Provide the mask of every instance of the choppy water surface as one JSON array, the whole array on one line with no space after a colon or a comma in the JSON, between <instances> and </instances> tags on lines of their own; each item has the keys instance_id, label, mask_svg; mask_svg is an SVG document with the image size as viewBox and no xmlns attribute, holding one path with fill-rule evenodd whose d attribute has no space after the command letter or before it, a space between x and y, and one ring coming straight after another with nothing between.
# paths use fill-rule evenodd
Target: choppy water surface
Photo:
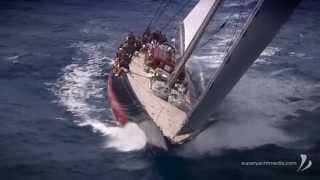
<instances>
[{"instance_id":1,"label":"choppy water surface","mask_svg":"<svg viewBox=\"0 0 320 180\"><path fill-rule=\"evenodd\" d=\"M106 95L106 81L114 53L120 42L130 30L140 34L149 22L161 1L142 0L138 2L126 0L116 1L57 0L53 1L39 0L29 1L17 0L0 2L0 178L5 179L183 179L240 179L264 177L268 178L315 179L319 178L320 87L320 62L319 58L320 30L320 5L318 1L307 0L302 2L289 21L258 60L232 91L214 115L215 123L192 142L169 154L158 156L151 155L145 147L146 141L144 135L135 124L128 123L124 128L115 127ZM199 82L200 89L206 86L206 80L220 61L225 48L233 39L234 29L241 18L245 17L252 7L252 1L227 1L215 22L211 23L204 39L212 38L210 41L203 40L192 58L191 65ZM297 166L269 167L241 166L241 161L296 161L300 163L301 153L307 154L309 159L313 161L313 167L302 173L296 173ZM185 2L172 1L159 23L160 29ZM226 27L213 35L219 22L231 21ZM174 23L169 26L173 29Z\"/></svg>"}]
</instances>

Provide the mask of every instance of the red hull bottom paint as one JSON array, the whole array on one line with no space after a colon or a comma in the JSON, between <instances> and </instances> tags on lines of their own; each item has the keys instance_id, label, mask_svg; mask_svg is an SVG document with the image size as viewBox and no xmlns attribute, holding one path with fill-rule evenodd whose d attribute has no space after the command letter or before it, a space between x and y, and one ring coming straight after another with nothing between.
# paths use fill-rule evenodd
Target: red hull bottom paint
<instances>
[{"instance_id":1,"label":"red hull bottom paint","mask_svg":"<svg viewBox=\"0 0 320 180\"><path fill-rule=\"evenodd\" d=\"M112 84L112 80L111 76L113 75L110 75L108 79L108 91L107 89L109 101L111 103L111 107L116 120L121 124L119 125L125 125L128 121L128 116L124 109L119 102L118 99L115 94L113 90Z\"/></svg>"}]
</instances>

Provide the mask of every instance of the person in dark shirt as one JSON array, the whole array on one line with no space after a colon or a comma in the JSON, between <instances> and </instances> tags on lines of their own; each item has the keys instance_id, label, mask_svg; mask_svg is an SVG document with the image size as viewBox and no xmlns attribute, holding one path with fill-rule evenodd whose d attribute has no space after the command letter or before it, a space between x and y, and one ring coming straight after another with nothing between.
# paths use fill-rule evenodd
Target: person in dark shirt
<instances>
[{"instance_id":1,"label":"person in dark shirt","mask_svg":"<svg viewBox=\"0 0 320 180\"><path fill-rule=\"evenodd\" d=\"M135 44L135 51L140 51L142 47L142 40L139 38L137 38Z\"/></svg>"},{"instance_id":2,"label":"person in dark shirt","mask_svg":"<svg viewBox=\"0 0 320 180\"><path fill-rule=\"evenodd\" d=\"M130 71L129 62L127 60L123 59L121 60L120 61L120 67L122 67L126 69L128 71Z\"/></svg>"},{"instance_id":3,"label":"person in dark shirt","mask_svg":"<svg viewBox=\"0 0 320 180\"><path fill-rule=\"evenodd\" d=\"M159 43L161 44L165 44L163 43L167 42L167 40L166 35L160 32L159 37Z\"/></svg>"},{"instance_id":4,"label":"person in dark shirt","mask_svg":"<svg viewBox=\"0 0 320 180\"><path fill-rule=\"evenodd\" d=\"M130 32L128 35L127 40L128 44L133 45L135 44L136 40L136 38L133 32Z\"/></svg>"},{"instance_id":5,"label":"person in dark shirt","mask_svg":"<svg viewBox=\"0 0 320 180\"><path fill-rule=\"evenodd\" d=\"M152 33L152 40L158 42L159 42L161 32L160 31L156 31Z\"/></svg>"},{"instance_id":6,"label":"person in dark shirt","mask_svg":"<svg viewBox=\"0 0 320 180\"><path fill-rule=\"evenodd\" d=\"M152 34L151 33L150 27L147 27L147 28L143 34L142 39L142 43L145 44L152 42L151 41Z\"/></svg>"}]
</instances>

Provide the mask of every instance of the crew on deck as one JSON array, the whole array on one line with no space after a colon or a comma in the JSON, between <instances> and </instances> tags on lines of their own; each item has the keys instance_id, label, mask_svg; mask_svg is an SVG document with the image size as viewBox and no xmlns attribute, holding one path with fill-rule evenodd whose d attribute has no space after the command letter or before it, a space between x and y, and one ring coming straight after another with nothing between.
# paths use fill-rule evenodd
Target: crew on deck
<instances>
[{"instance_id":1,"label":"crew on deck","mask_svg":"<svg viewBox=\"0 0 320 180\"><path fill-rule=\"evenodd\" d=\"M154 32L151 34L151 43L155 44L156 45L163 44L168 41L167 40L167 39L165 35L166 34L164 34L160 31L159 30Z\"/></svg>"},{"instance_id":2,"label":"crew on deck","mask_svg":"<svg viewBox=\"0 0 320 180\"><path fill-rule=\"evenodd\" d=\"M165 35L160 31L156 31L151 33L150 28L147 28L142 37L143 38L136 37L133 32L129 33L126 39L123 43L121 43L116 54L115 61L113 67L113 71L115 75L121 75L125 73L130 72L129 64L131 63L132 59L132 58L135 54L136 51L140 51L147 52L153 46L158 46L167 42L167 39ZM145 58L148 58L147 54Z\"/></svg>"},{"instance_id":3,"label":"crew on deck","mask_svg":"<svg viewBox=\"0 0 320 180\"><path fill-rule=\"evenodd\" d=\"M151 34L152 36L150 28L148 26L147 28L143 34L142 39L142 43L144 44L151 43Z\"/></svg>"},{"instance_id":4,"label":"crew on deck","mask_svg":"<svg viewBox=\"0 0 320 180\"><path fill-rule=\"evenodd\" d=\"M112 68L113 73L117 76L120 76L128 72L130 72L130 68L129 65L134 54L137 49L136 46L137 42L137 38L135 36L133 32L130 32L127 37L125 42L121 43L116 54L115 61Z\"/></svg>"}]
</instances>

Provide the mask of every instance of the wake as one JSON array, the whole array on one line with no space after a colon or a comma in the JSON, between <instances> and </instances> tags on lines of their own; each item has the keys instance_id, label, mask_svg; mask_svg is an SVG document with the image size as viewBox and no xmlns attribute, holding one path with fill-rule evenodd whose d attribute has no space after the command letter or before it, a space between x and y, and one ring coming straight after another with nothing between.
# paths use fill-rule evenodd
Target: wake
<instances>
[{"instance_id":1,"label":"wake","mask_svg":"<svg viewBox=\"0 0 320 180\"><path fill-rule=\"evenodd\" d=\"M64 107L76 117L75 123L80 126L89 126L93 128L93 131L101 134L106 137L106 141L103 147L110 148L114 148L120 151L132 151L144 148L146 141L146 137L136 124L132 123L128 123L123 127L114 126L115 122L112 118L111 113L111 109L106 106L106 79L107 74L103 72L105 66L110 66L112 62L112 58L105 57L103 52L109 45L105 43L81 43L72 45L72 47L78 49L78 54L73 59L74 63L62 68L63 74L54 85L52 89L58 99L58 103ZM84 55L87 58L83 58Z\"/></svg>"}]
</instances>

